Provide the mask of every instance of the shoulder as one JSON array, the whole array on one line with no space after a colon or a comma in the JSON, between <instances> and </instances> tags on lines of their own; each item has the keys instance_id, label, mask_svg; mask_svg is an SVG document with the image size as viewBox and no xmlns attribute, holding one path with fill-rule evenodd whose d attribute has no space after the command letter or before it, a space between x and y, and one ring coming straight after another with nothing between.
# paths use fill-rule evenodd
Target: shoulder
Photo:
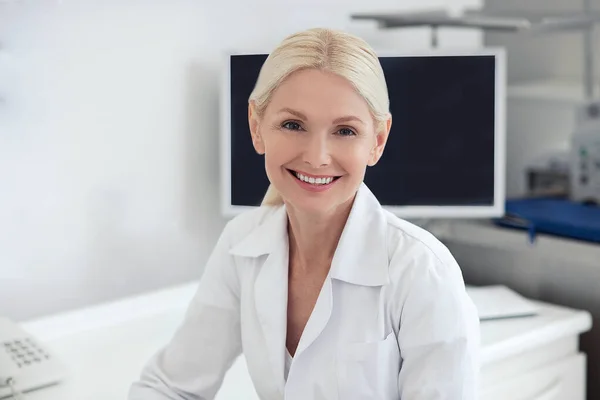
<instances>
[{"instance_id":1,"label":"shoulder","mask_svg":"<svg viewBox=\"0 0 600 400\"><path fill-rule=\"evenodd\" d=\"M449 295L455 294L462 296L465 291L465 287L462 272L455 258L444 244L430 232L416 225L395 216L389 212L384 210L387 221L387 243L389 262L389 269L391 284L397 286L397 295L401 298L405 298L414 287L428 288L429 294L436 292L443 292Z\"/></svg>"},{"instance_id":2,"label":"shoulder","mask_svg":"<svg viewBox=\"0 0 600 400\"><path fill-rule=\"evenodd\" d=\"M456 266L456 261L447 247L437 238L430 232L414 224L399 218L388 211L384 210L387 221L387 245L391 264L399 258L424 260L430 261L438 267L443 265L452 266Z\"/></svg>"}]
</instances>

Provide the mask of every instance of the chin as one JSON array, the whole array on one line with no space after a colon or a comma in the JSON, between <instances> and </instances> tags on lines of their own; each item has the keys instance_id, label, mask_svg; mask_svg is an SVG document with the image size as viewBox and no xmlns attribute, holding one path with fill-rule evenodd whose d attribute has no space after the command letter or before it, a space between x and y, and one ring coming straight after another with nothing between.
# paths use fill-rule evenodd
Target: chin
<instances>
[{"instance_id":1,"label":"chin","mask_svg":"<svg viewBox=\"0 0 600 400\"><path fill-rule=\"evenodd\" d=\"M295 210L307 214L317 215L324 214L328 214L342 206L346 205L353 196L344 196L337 193L322 193L318 194L304 193L294 193L290 196L286 196L288 205Z\"/></svg>"}]
</instances>

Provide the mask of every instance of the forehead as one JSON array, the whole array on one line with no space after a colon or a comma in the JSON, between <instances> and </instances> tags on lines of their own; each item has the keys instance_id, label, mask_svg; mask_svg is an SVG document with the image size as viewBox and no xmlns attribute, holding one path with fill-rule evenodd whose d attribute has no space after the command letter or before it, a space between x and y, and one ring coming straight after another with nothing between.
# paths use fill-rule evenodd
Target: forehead
<instances>
[{"instance_id":1,"label":"forehead","mask_svg":"<svg viewBox=\"0 0 600 400\"><path fill-rule=\"evenodd\" d=\"M351 114L362 117L370 115L370 110L365 100L345 78L330 72L313 69L305 69L293 73L283 81L273 94L268 109L276 111L281 108L286 107L304 112L308 115L326 115L337 116Z\"/></svg>"}]
</instances>

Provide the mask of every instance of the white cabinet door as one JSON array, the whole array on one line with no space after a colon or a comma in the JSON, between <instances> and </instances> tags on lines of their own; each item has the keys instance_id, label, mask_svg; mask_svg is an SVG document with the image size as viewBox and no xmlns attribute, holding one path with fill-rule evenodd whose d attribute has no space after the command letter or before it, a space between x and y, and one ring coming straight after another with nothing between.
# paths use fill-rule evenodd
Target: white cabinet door
<instances>
[{"instance_id":1,"label":"white cabinet door","mask_svg":"<svg viewBox=\"0 0 600 400\"><path fill-rule=\"evenodd\" d=\"M530 372L508 380L500 384L484 388L480 392L480 400L504 400L508 399L515 400L585 400L585 379L586 359L585 355L580 353Z\"/></svg>"}]
</instances>

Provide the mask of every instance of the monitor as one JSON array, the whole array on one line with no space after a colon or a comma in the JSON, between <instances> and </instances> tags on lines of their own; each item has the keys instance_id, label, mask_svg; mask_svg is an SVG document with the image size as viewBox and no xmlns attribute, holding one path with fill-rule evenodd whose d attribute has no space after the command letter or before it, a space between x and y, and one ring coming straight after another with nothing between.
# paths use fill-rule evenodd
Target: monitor
<instances>
[{"instance_id":1,"label":"monitor","mask_svg":"<svg viewBox=\"0 0 600 400\"><path fill-rule=\"evenodd\" d=\"M472 51L453 51L431 50L420 53L378 53L388 88L392 118L392 126L383 156L376 166L367 168L365 182L384 208L403 218L485 218L502 216L504 212L505 190L505 113L506 71L505 52L501 49L481 49ZM248 123L248 99L267 53L228 53L222 87L221 110L221 191L222 211L225 216L231 217L245 210L259 206L269 184L264 168L264 159L253 150Z\"/></svg>"}]
</instances>

